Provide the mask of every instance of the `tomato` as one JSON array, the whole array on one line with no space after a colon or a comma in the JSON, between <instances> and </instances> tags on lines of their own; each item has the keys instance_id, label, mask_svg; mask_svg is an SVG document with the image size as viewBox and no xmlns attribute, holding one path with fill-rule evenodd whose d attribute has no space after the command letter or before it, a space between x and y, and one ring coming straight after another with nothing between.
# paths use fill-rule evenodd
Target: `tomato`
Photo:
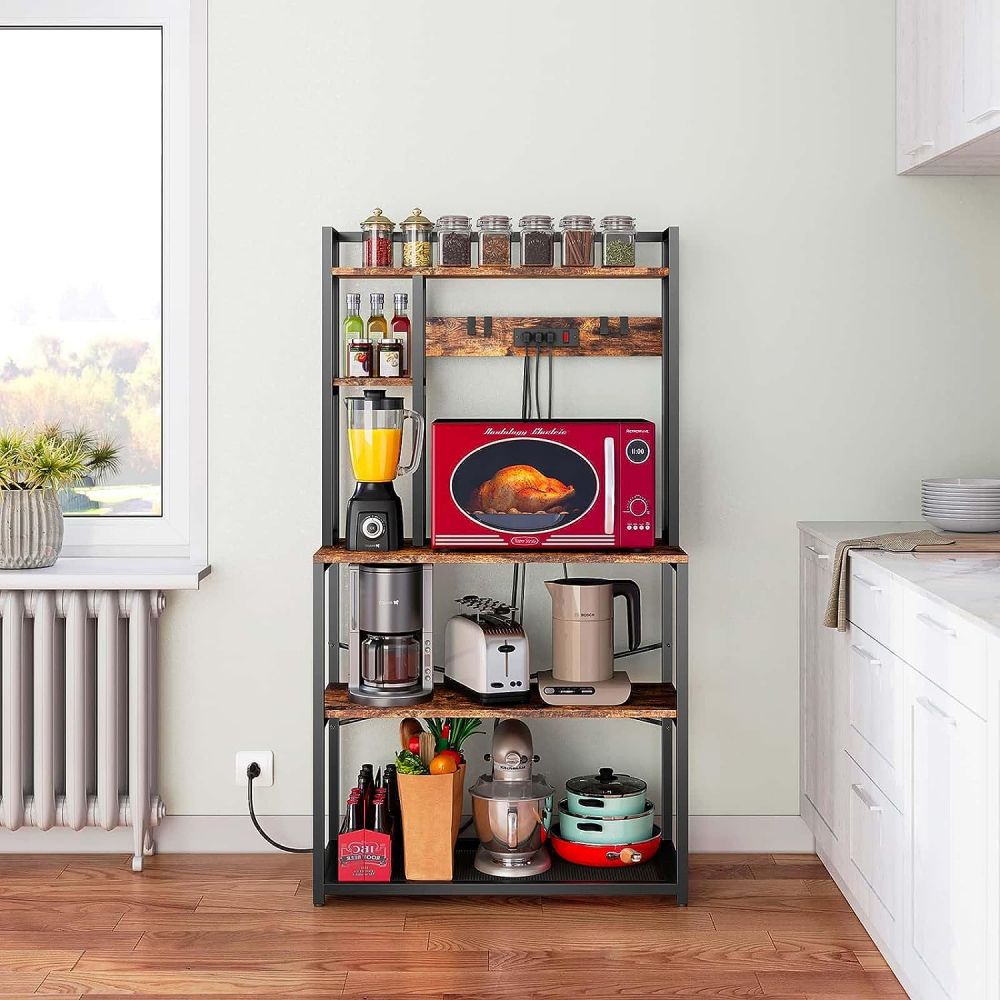
<instances>
[{"instance_id":1,"label":"tomato","mask_svg":"<svg viewBox=\"0 0 1000 1000\"><path fill-rule=\"evenodd\" d=\"M447 751L436 755L430 762L429 767L430 774L449 774L457 771L457 764L452 752Z\"/></svg>"}]
</instances>

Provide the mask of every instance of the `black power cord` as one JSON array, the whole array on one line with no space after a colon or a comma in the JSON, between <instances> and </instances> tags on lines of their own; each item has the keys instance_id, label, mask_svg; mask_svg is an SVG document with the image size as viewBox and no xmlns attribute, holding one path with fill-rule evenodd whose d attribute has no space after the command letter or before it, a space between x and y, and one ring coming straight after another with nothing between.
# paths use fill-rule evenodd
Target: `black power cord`
<instances>
[{"instance_id":1,"label":"black power cord","mask_svg":"<svg viewBox=\"0 0 1000 1000\"><path fill-rule=\"evenodd\" d=\"M247 768L248 786L248 805L250 818L255 828L262 838L272 846L284 852L296 854L312 854L312 848L296 848L287 846L277 842L265 832L259 823L255 814L253 800L253 780L261 775L260 765L253 761Z\"/></svg>"}]
</instances>

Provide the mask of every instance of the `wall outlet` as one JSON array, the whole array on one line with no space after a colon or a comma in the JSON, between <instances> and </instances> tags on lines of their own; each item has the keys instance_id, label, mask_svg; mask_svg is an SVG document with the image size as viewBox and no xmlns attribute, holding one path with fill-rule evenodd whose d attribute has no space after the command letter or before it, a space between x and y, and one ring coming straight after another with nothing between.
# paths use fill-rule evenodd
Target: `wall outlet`
<instances>
[{"instance_id":1,"label":"wall outlet","mask_svg":"<svg viewBox=\"0 0 1000 1000\"><path fill-rule=\"evenodd\" d=\"M269 787L273 785L273 752L269 750L262 750L258 751L241 751L236 753L235 769L236 784L245 787L247 782L247 768L252 762L256 761L260 768L260 776L254 779L254 787Z\"/></svg>"}]
</instances>

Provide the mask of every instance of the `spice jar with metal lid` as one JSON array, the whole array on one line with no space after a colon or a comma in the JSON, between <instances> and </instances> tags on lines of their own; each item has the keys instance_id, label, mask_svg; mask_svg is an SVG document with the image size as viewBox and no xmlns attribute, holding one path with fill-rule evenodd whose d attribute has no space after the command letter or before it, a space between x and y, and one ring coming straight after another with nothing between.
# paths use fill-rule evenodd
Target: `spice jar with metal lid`
<instances>
[{"instance_id":1,"label":"spice jar with metal lid","mask_svg":"<svg viewBox=\"0 0 1000 1000\"><path fill-rule=\"evenodd\" d=\"M435 226L438 236L438 264L448 267L471 267L471 222L469 217L461 215L445 215L438 219Z\"/></svg>"},{"instance_id":2,"label":"spice jar with metal lid","mask_svg":"<svg viewBox=\"0 0 1000 1000\"><path fill-rule=\"evenodd\" d=\"M375 208L372 215L361 223L362 233L362 258L364 267L391 267L393 263L392 236L395 224L383 214L381 208Z\"/></svg>"},{"instance_id":3,"label":"spice jar with metal lid","mask_svg":"<svg viewBox=\"0 0 1000 1000\"><path fill-rule=\"evenodd\" d=\"M564 217L559 221L562 232L562 265L568 267L593 267L594 229L594 220L591 216L573 215Z\"/></svg>"},{"instance_id":4,"label":"spice jar with metal lid","mask_svg":"<svg viewBox=\"0 0 1000 1000\"><path fill-rule=\"evenodd\" d=\"M499 215L484 215L477 220L479 247L479 266L490 266L505 267L511 265L511 224L510 217Z\"/></svg>"},{"instance_id":5,"label":"spice jar with metal lid","mask_svg":"<svg viewBox=\"0 0 1000 1000\"><path fill-rule=\"evenodd\" d=\"M376 346L375 356L376 360L376 368L374 373L381 377L398 377L402 375L402 345L399 340L391 339L382 339Z\"/></svg>"},{"instance_id":6,"label":"spice jar with metal lid","mask_svg":"<svg viewBox=\"0 0 1000 1000\"><path fill-rule=\"evenodd\" d=\"M415 208L412 214L400 223L403 239L402 259L404 268L421 268L430 267L432 263L431 254L431 235L433 231L433 224L430 219L423 215L420 208Z\"/></svg>"},{"instance_id":7,"label":"spice jar with metal lid","mask_svg":"<svg viewBox=\"0 0 1000 1000\"><path fill-rule=\"evenodd\" d=\"M528 215L520 218L519 225L521 232L521 264L525 266L553 266L554 262L553 250L554 238L553 218L545 215Z\"/></svg>"},{"instance_id":8,"label":"spice jar with metal lid","mask_svg":"<svg viewBox=\"0 0 1000 1000\"><path fill-rule=\"evenodd\" d=\"M603 232L603 243L602 262L605 267L630 267L636 264L636 219L628 216L606 216L601 221L601 228Z\"/></svg>"}]
</instances>

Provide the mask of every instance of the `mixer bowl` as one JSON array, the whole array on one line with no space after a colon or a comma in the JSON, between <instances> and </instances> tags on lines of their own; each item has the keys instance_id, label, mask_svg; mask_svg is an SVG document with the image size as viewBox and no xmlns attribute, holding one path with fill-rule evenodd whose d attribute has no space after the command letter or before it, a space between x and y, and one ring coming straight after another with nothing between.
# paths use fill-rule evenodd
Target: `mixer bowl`
<instances>
[{"instance_id":1,"label":"mixer bowl","mask_svg":"<svg viewBox=\"0 0 1000 1000\"><path fill-rule=\"evenodd\" d=\"M530 854L538 850L545 841L551 820L552 797L520 799L489 799L472 796L473 816L477 834L483 847L495 856L507 855Z\"/></svg>"}]
</instances>

